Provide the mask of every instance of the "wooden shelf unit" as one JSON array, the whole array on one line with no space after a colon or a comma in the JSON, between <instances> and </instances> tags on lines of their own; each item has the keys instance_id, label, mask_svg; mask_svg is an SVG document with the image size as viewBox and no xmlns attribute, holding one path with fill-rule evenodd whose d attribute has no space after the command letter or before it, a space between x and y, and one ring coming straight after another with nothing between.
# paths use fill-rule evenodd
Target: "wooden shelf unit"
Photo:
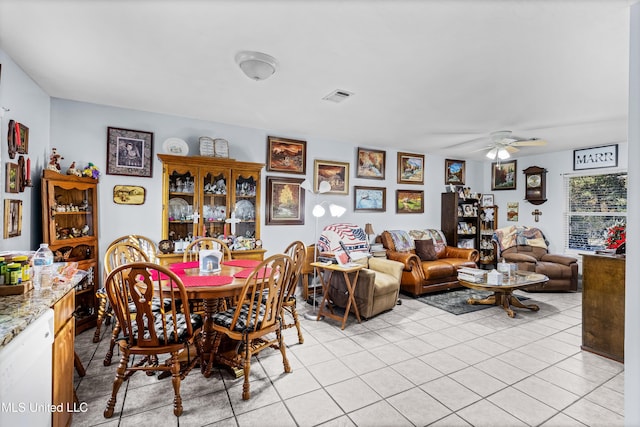
<instances>
[{"instance_id":1,"label":"wooden shelf unit","mask_svg":"<svg viewBox=\"0 0 640 427\"><path fill-rule=\"evenodd\" d=\"M447 240L447 245L458 247L479 249L480 231L480 223L479 219L480 211L480 205L479 200L468 198L461 198L457 192L441 193L441 229Z\"/></svg>"}]
</instances>

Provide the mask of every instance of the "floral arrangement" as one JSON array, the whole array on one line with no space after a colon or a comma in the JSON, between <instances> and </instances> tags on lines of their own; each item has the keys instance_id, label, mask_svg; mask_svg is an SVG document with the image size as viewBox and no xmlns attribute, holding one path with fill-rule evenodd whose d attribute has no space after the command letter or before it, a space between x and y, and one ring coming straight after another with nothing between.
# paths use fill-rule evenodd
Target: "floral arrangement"
<instances>
[{"instance_id":1,"label":"floral arrangement","mask_svg":"<svg viewBox=\"0 0 640 427\"><path fill-rule=\"evenodd\" d=\"M617 249L618 247L626 242L626 224L621 223L612 226L607 229L607 236L605 244L608 249Z\"/></svg>"},{"instance_id":2,"label":"floral arrangement","mask_svg":"<svg viewBox=\"0 0 640 427\"><path fill-rule=\"evenodd\" d=\"M99 170L93 163L89 163L82 171L82 175L88 177L90 177L94 179L98 179L100 175L100 171Z\"/></svg>"}]
</instances>

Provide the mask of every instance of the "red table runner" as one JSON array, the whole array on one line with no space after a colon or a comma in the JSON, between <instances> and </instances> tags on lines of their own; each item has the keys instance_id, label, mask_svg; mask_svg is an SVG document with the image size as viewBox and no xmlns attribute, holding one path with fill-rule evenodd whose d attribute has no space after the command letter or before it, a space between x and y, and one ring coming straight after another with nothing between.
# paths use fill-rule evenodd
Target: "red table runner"
<instances>
[{"instance_id":1,"label":"red table runner","mask_svg":"<svg viewBox=\"0 0 640 427\"><path fill-rule=\"evenodd\" d=\"M232 283L234 278L231 276L180 276L181 279L185 287L215 286L226 285Z\"/></svg>"},{"instance_id":2,"label":"red table runner","mask_svg":"<svg viewBox=\"0 0 640 427\"><path fill-rule=\"evenodd\" d=\"M185 269L190 268L199 268L199 262L197 261L193 261L191 262L181 262L172 264L169 266L170 270L171 270L177 273L183 272Z\"/></svg>"},{"instance_id":3,"label":"red table runner","mask_svg":"<svg viewBox=\"0 0 640 427\"><path fill-rule=\"evenodd\" d=\"M251 268L247 268L236 273L234 275L235 278L246 278L255 270ZM265 268L267 269L262 269L258 272L257 276L258 278L262 278L271 274L271 268Z\"/></svg>"},{"instance_id":4,"label":"red table runner","mask_svg":"<svg viewBox=\"0 0 640 427\"><path fill-rule=\"evenodd\" d=\"M253 260L238 259L234 260L230 260L222 262L223 265L234 266L239 267L254 268L259 265L262 261Z\"/></svg>"}]
</instances>

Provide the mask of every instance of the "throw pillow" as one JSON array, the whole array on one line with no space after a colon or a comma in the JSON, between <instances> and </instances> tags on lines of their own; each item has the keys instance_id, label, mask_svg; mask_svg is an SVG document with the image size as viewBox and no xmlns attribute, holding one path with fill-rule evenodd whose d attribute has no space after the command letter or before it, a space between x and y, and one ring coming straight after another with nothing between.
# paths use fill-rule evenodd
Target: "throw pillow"
<instances>
[{"instance_id":1,"label":"throw pillow","mask_svg":"<svg viewBox=\"0 0 640 427\"><path fill-rule=\"evenodd\" d=\"M433 244L433 239L425 239L423 240L415 240L416 254L423 261L432 261L437 259L435 248Z\"/></svg>"}]
</instances>

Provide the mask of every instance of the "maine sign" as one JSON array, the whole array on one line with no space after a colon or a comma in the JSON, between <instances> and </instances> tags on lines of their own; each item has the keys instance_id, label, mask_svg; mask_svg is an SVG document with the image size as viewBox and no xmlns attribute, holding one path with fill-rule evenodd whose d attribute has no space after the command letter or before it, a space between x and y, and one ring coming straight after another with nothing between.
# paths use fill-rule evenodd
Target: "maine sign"
<instances>
[{"instance_id":1,"label":"maine sign","mask_svg":"<svg viewBox=\"0 0 640 427\"><path fill-rule=\"evenodd\" d=\"M579 170L612 167L617 167L618 163L618 144L603 146L577 150L574 150L573 170Z\"/></svg>"}]
</instances>

